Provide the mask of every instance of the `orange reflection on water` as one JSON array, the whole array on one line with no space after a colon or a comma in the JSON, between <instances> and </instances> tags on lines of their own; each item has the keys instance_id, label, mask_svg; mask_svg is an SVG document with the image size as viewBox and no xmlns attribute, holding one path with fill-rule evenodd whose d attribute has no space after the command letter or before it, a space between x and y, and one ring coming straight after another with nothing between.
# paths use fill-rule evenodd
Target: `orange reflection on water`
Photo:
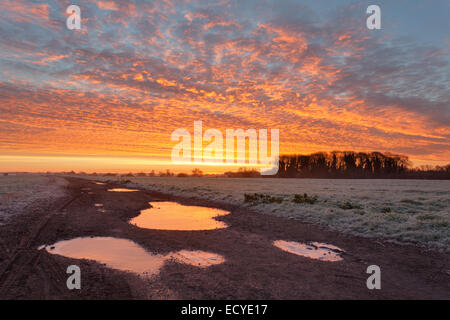
<instances>
[{"instance_id":1,"label":"orange reflection on water","mask_svg":"<svg viewBox=\"0 0 450 320\"><path fill-rule=\"evenodd\" d=\"M317 260L334 262L343 260L340 255L343 251L343 250L335 246L317 242L313 242L310 244L304 244L296 242L291 241L277 240L273 244L277 247L284 251L294 254Z\"/></svg>"},{"instance_id":2,"label":"orange reflection on water","mask_svg":"<svg viewBox=\"0 0 450 320\"><path fill-rule=\"evenodd\" d=\"M140 191L136 189L120 188L114 188L112 189L108 189L109 192L135 192Z\"/></svg>"},{"instance_id":3,"label":"orange reflection on water","mask_svg":"<svg viewBox=\"0 0 450 320\"><path fill-rule=\"evenodd\" d=\"M142 210L140 215L130 220L130 223L142 228L161 230L184 230L188 231L199 230L210 230L223 228L227 228L228 225L213 218L229 214L228 211L212 208L197 206L187 206L172 202L155 202L150 204L153 208Z\"/></svg>"},{"instance_id":4,"label":"orange reflection on water","mask_svg":"<svg viewBox=\"0 0 450 320\"><path fill-rule=\"evenodd\" d=\"M194 251L183 250L173 253L171 257L177 261L182 263L204 268L207 267L225 262L225 259L220 255L208 252L200 251Z\"/></svg>"},{"instance_id":5,"label":"orange reflection on water","mask_svg":"<svg viewBox=\"0 0 450 320\"><path fill-rule=\"evenodd\" d=\"M131 272L148 277L158 274L164 263L170 260L174 260L179 263L205 268L225 262L225 258L220 255L208 252L183 250L176 252L172 252L165 255L150 253L134 242L129 240L110 237L81 237L73 239L61 241L49 246L42 246L38 248L39 250L45 248L50 254L56 254L75 259L84 259L93 260L99 263L105 264L108 268Z\"/></svg>"},{"instance_id":6,"label":"orange reflection on water","mask_svg":"<svg viewBox=\"0 0 450 320\"><path fill-rule=\"evenodd\" d=\"M56 254L72 258L94 260L111 268L125 271L129 271L140 274L149 275L157 274L167 258L162 255L154 254L150 253L143 248L132 241L124 239L120 239L111 237L96 237L92 238L86 237L81 237L70 240L60 241L53 245L45 247L49 253Z\"/></svg>"}]
</instances>

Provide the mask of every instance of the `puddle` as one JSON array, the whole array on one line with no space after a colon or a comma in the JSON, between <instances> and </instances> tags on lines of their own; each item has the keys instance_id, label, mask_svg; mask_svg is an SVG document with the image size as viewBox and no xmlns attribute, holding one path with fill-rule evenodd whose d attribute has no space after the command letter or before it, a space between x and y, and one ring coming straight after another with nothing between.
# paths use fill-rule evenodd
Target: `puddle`
<instances>
[{"instance_id":1,"label":"puddle","mask_svg":"<svg viewBox=\"0 0 450 320\"><path fill-rule=\"evenodd\" d=\"M140 190L135 189L119 188L114 188L112 189L108 189L109 192L136 192Z\"/></svg>"},{"instance_id":2,"label":"puddle","mask_svg":"<svg viewBox=\"0 0 450 320\"><path fill-rule=\"evenodd\" d=\"M151 254L143 248L130 240L107 237L82 237L58 242L50 246L44 247L50 254L58 254L69 258L94 260L111 268L125 271L129 271L140 274L151 275L156 274L163 265L166 258L162 255Z\"/></svg>"},{"instance_id":3,"label":"puddle","mask_svg":"<svg viewBox=\"0 0 450 320\"><path fill-rule=\"evenodd\" d=\"M95 182L96 185L106 185L106 183L100 182Z\"/></svg>"},{"instance_id":4,"label":"puddle","mask_svg":"<svg viewBox=\"0 0 450 320\"><path fill-rule=\"evenodd\" d=\"M94 204L95 207L103 207L103 204L99 203Z\"/></svg>"},{"instance_id":5,"label":"puddle","mask_svg":"<svg viewBox=\"0 0 450 320\"><path fill-rule=\"evenodd\" d=\"M294 254L306 257L323 261L329 261L334 262L343 260L340 254L345 251L340 248L332 245L323 243L315 242L308 244L304 244L296 242L291 241L277 240L273 244L280 249L288 252Z\"/></svg>"},{"instance_id":6,"label":"puddle","mask_svg":"<svg viewBox=\"0 0 450 320\"><path fill-rule=\"evenodd\" d=\"M217 254L201 251L192 251L182 250L174 254L172 254L172 258L181 263L187 264L203 268L223 263L226 260L222 256Z\"/></svg>"},{"instance_id":7,"label":"puddle","mask_svg":"<svg viewBox=\"0 0 450 320\"><path fill-rule=\"evenodd\" d=\"M213 218L229 214L229 212L220 209L197 206L187 206L174 202L154 202L149 204L153 206L153 208L142 210L140 215L130 220L130 223L142 228L161 230L182 230L186 231L203 230L210 230L223 228L227 228L228 225Z\"/></svg>"},{"instance_id":8,"label":"puddle","mask_svg":"<svg viewBox=\"0 0 450 320\"><path fill-rule=\"evenodd\" d=\"M44 248L51 254L56 254L75 259L86 259L95 261L104 264L108 267L114 269L131 272L148 277L159 273L165 262L173 259L178 262L199 267L207 267L225 262L223 256L212 253L200 251L191 251L183 250L165 255L151 253L131 240L109 237L81 237L70 240L60 241L52 245L47 246L43 245L38 248L40 250Z\"/></svg>"}]
</instances>

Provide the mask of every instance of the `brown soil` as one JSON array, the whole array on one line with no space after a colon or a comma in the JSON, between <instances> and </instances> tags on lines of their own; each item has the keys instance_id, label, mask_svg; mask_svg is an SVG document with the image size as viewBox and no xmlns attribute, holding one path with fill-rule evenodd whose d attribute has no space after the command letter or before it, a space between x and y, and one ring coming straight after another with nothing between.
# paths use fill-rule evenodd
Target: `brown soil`
<instances>
[{"instance_id":1,"label":"brown soil","mask_svg":"<svg viewBox=\"0 0 450 320\"><path fill-rule=\"evenodd\" d=\"M214 203L165 195L145 190L128 193L106 192L109 188L122 186L116 184L98 185L91 181L74 178L67 178L70 183L68 187L68 196L50 205L29 208L7 225L0 226L0 299L7 299L450 299L449 254L426 249L411 245L402 245L343 235L297 221L266 215L235 206L220 206ZM166 263L159 275L150 279L141 278L133 274L114 270L92 261L71 259L38 250L38 246L81 236L108 236L131 239L152 252L163 253L184 249L208 251L224 255L226 263L202 269L174 262ZM140 229L126 222L131 218L138 215L141 210L149 207L148 201L177 201L184 204L203 205L229 210L231 214L218 218L229 224L230 228L208 231L164 231ZM273 246L271 242L278 239L303 242L315 241L328 243L344 249L343 262L323 262L294 255L283 251ZM66 286L66 268L74 263L81 268L81 290L68 290ZM366 286L366 268L373 264L380 266L382 290L368 290ZM95 203L103 203L107 212L100 214L94 206Z\"/></svg>"}]
</instances>

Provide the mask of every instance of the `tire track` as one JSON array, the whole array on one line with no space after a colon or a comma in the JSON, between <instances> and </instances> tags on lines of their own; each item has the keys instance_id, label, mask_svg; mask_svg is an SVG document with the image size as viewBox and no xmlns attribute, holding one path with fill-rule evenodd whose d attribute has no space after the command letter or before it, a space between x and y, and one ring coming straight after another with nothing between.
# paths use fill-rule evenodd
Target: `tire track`
<instances>
[{"instance_id":1,"label":"tire track","mask_svg":"<svg viewBox=\"0 0 450 320\"><path fill-rule=\"evenodd\" d=\"M80 198L84 193L78 193L65 203L58 209L43 218L36 228L29 235L23 236L19 244L10 255L7 263L0 272L0 297L4 297L13 283L22 275L25 268L31 265L36 266L42 253L42 251L32 247L36 239L54 216L59 214L76 200Z\"/></svg>"}]
</instances>

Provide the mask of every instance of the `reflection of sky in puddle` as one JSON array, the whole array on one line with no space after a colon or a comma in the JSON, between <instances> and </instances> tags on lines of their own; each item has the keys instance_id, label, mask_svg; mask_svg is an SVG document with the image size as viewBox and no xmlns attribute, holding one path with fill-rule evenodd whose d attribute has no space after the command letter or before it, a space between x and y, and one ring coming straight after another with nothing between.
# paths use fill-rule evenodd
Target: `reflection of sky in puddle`
<instances>
[{"instance_id":1,"label":"reflection of sky in puddle","mask_svg":"<svg viewBox=\"0 0 450 320\"><path fill-rule=\"evenodd\" d=\"M228 226L224 223L213 218L215 217L229 214L229 212L220 209L197 206L187 206L174 202L155 202L150 204L154 207L153 208L142 210L140 215L130 220L130 223L141 228L164 230L209 230L223 228Z\"/></svg>"},{"instance_id":2,"label":"reflection of sky in puddle","mask_svg":"<svg viewBox=\"0 0 450 320\"><path fill-rule=\"evenodd\" d=\"M172 258L181 263L188 264L199 267L207 267L225 262L225 260L222 256L212 253L201 251L194 251L182 250L171 255Z\"/></svg>"},{"instance_id":3,"label":"reflection of sky in puddle","mask_svg":"<svg viewBox=\"0 0 450 320\"><path fill-rule=\"evenodd\" d=\"M343 250L335 246L323 243L313 242L309 244L304 244L296 242L290 241L278 240L274 241L274 245L279 248L290 253L314 259L325 261L330 261L334 262L343 260L340 254Z\"/></svg>"},{"instance_id":4,"label":"reflection of sky in puddle","mask_svg":"<svg viewBox=\"0 0 450 320\"><path fill-rule=\"evenodd\" d=\"M95 207L103 207L103 204L99 203L94 204Z\"/></svg>"},{"instance_id":5,"label":"reflection of sky in puddle","mask_svg":"<svg viewBox=\"0 0 450 320\"><path fill-rule=\"evenodd\" d=\"M140 190L135 189L119 188L114 188L112 189L108 189L109 192L136 192Z\"/></svg>"},{"instance_id":6,"label":"reflection of sky in puddle","mask_svg":"<svg viewBox=\"0 0 450 320\"><path fill-rule=\"evenodd\" d=\"M106 183L100 182L95 182L95 184L100 185L106 185Z\"/></svg>"},{"instance_id":7,"label":"reflection of sky in puddle","mask_svg":"<svg viewBox=\"0 0 450 320\"><path fill-rule=\"evenodd\" d=\"M69 240L60 241L52 245L39 247L39 249L45 248L50 254L58 254L69 258L93 260L106 265L108 267L124 271L129 271L146 276L150 276L158 273L166 261L173 259L180 263L188 264L200 267L206 267L222 263L226 260L221 256L216 254L200 251L188 251L184 250L166 255L156 254L152 254L134 242L129 240L110 237L82 237Z\"/></svg>"}]
</instances>

